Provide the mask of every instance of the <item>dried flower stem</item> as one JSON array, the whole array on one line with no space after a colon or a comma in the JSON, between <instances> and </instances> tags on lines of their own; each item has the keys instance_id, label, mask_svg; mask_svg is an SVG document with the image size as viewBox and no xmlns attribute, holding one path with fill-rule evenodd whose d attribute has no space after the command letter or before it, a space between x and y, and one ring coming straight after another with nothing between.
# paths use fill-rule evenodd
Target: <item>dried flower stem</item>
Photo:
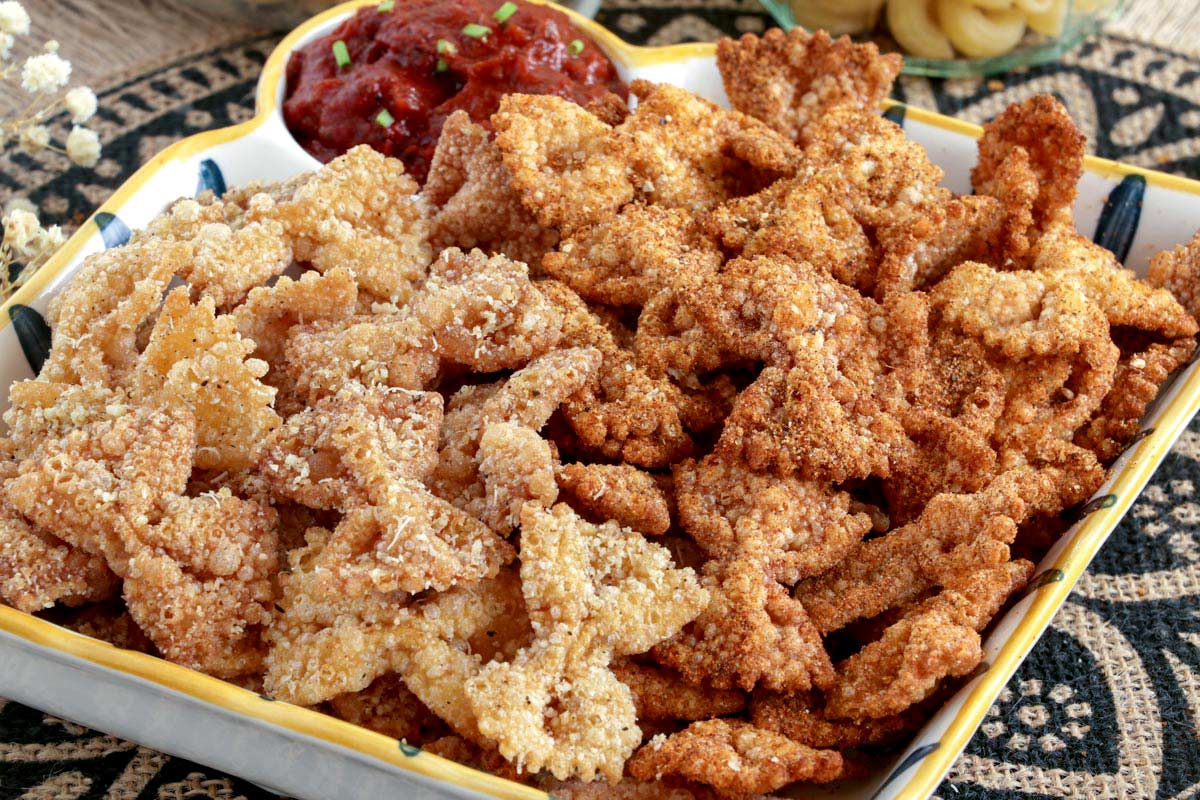
<instances>
[{"instance_id":1,"label":"dried flower stem","mask_svg":"<svg viewBox=\"0 0 1200 800\"><path fill-rule=\"evenodd\" d=\"M67 90L71 67L70 63L58 55L58 42L47 41L38 53L25 58L20 65L9 59L11 48L16 39L30 33L29 15L18 0L0 0L0 82L9 81L19 84L30 97L24 107L12 113L0 114L0 153L10 147L29 151L48 150L62 155L77 165L90 168L97 162L100 152L99 137L84 125L96 111L96 97L89 88L78 86ZM0 300L9 296L54 253L65 238L58 226L42 227L32 203L15 199L2 216L3 236L0 240ZM54 141L45 123L51 116L64 111L71 115L72 128L64 143Z\"/></svg>"}]
</instances>

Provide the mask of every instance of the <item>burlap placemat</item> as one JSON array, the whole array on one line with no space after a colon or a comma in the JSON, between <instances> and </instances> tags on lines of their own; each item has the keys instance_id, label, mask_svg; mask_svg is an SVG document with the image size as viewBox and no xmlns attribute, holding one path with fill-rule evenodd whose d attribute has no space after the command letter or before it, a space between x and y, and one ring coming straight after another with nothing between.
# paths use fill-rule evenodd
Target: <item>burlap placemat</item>
<instances>
[{"instance_id":1,"label":"burlap placemat","mask_svg":"<svg viewBox=\"0 0 1200 800\"><path fill-rule=\"evenodd\" d=\"M1185 798L1200 795L1200 507L1193 494L1200 475L1200 424L1193 424L1103 550L1051 628L1017 673L937 794L944 798L1138 797ZM98 128L105 142L105 156L96 170L59 172L62 160L21 155L0 157L0 203L15 192L32 198L52 221L78 222L151 155L178 137L247 119L251 113L255 77L277 36L251 36L247 30L147 0L83 7L70 0L40 0L32 10L68 8L88 40L83 59L65 29L53 30L85 79L121 73L104 87ZM1200 178L1200 59L1132 37L1131 30L1191 42L1161 26L1163 2L1137 3L1122 32L1099 36L1057 64L985 81L902 80L897 93L905 101L980 121L1028 94L1050 91L1063 98L1099 154ZM0 798L272 798L269 794L243 781L0 700ZM658 44L762 30L769 22L752 0L606 0L599 19L631 40ZM1197 24L1197 16L1173 3L1181 31ZM114 4L124 9L97 22L96 12ZM122 27L140 21L137 37Z\"/></svg>"}]
</instances>

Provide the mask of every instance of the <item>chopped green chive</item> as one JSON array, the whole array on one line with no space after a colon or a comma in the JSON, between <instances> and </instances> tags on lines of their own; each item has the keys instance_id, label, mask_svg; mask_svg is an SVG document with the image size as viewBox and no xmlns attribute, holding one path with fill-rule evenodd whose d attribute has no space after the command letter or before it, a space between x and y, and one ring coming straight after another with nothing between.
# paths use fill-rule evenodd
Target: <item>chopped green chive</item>
<instances>
[{"instance_id":1,"label":"chopped green chive","mask_svg":"<svg viewBox=\"0 0 1200 800\"><path fill-rule=\"evenodd\" d=\"M474 38L484 38L490 34L492 30L486 26L474 23L470 23L463 27L462 32L465 35Z\"/></svg>"},{"instance_id":2,"label":"chopped green chive","mask_svg":"<svg viewBox=\"0 0 1200 800\"><path fill-rule=\"evenodd\" d=\"M584 43L580 39L575 39L570 42L568 46L568 52L573 55L577 55L583 52L584 48Z\"/></svg>"},{"instance_id":3,"label":"chopped green chive","mask_svg":"<svg viewBox=\"0 0 1200 800\"><path fill-rule=\"evenodd\" d=\"M501 5L492 15L498 22L502 23L506 21L518 10L518 6L509 0Z\"/></svg>"},{"instance_id":4,"label":"chopped green chive","mask_svg":"<svg viewBox=\"0 0 1200 800\"><path fill-rule=\"evenodd\" d=\"M436 45L436 50L438 54L447 55L453 55L457 53L457 48L453 43L445 39L438 39Z\"/></svg>"},{"instance_id":5,"label":"chopped green chive","mask_svg":"<svg viewBox=\"0 0 1200 800\"><path fill-rule=\"evenodd\" d=\"M391 12L394 8L395 4L395 0L381 0L377 7L377 11L380 13L384 13Z\"/></svg>"},{"instance_id":6,"label":"chopped green chive","mask_svg":"<svg viewBox=\"0 0 1200 800\"><path fill-rule=\"evenodd\" d=\"M448 65L447 61L443 58L439 58L437 61L435 71L439 73L444 72L448 70Z\"/></svg>"},{"instance_id":7,"label":"chopped green chive","mask_svg":"<svg viewBox=\"0 0 1200 800\"><path fill-rule=\"evenodd\" d=\"M376 117L375 120L378 125L385 128L390 126L394 122L394 118L387 109L382 109Z\"/></svg>"},{"instance_id":8,"label":"chopped green chive","mask_svg":"<svg viewBox=\"0 0 1200 800\"><path fill-rule=\"evenodd\" d=\"M336 62L339 67L346 67L351 64L351 60L347 46L343 40L336 40L332 46L332 51L335 58Z\"/></svg>"}]
</instances>

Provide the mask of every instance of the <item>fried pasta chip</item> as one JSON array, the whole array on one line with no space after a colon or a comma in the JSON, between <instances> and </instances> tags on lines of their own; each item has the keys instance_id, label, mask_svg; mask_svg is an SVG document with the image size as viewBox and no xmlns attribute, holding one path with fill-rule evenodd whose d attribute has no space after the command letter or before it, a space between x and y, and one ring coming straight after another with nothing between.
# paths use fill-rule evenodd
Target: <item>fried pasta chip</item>
<instances>
[{"instance_id":1,"label":"fried pasta chip","mask_svg":"<svg viewBox=\"0 0 1200 800\"><path fill-rule=\"evenodd\" d=\"M465 254L455 247L443 251L431 268L429 279L412 303L412 312L428 330L442 358L481 372L518 368L555 346L561 337L563 312L543 297L537 287L529 280L526 266L502 256L487 257L477 249Z\"/></svg>"},{"instance_id":2,"label":"fried pasta chip","mask_svg":"<svg viewBox=\"0 0 1200 800\"><path fill-rule=\"evenodd\" d=\"M808 265L782 258L735 259L687 300L707 329L738 355L770 364L738 398L726 422L716 452L731 460L744 459L751 468L795 472L808 479L841 481L853 477L887 474L889 458L905 439L895 411L904 393L908 372L897 368L912 358L907 351L918 344L890 334L912 326L908 316L914 312L904 297L880 306Z\"/></svg>"},{"instance_id":3,"label":"fried pasta chip","mask_svg":"<svg viewBox=\"0 0 1200 800\"><path fill-rule=\"evenodd\" d=\"M530 634L518 577L513 570L504 570L494 577L458 587L410 607L399 621L396 630L399 643L393 661L410 690L427 706L434 711L458 734L474 744L493 749L491 742L480 733L473 706L466 692L466 684L477 675L485 662L505 649L514 652L529 641ZM505 639L498 646L492 641L497 638Z\"/></svg>"},{"instance_id":4,"label":"fried pasta chip","mask_svg":"<svg viewBox=\"0 0 1200 800\"><path fill-rule=\"evenodd\" d=\"M405 173L401 160L385 157L367 145L358 145L317 170L285 183L276 192L277 197L250 204L250 219L278 220L291 240L295 258L323 272L340 266L350 270L361 288L394 304L408 301L434 255L429 242L428 209L415 181Z\"/></svg>"},{"instance_id":5,"label":"fried pasta chip","mask_svg":"<svg viewBox=\"0 0 1200 800\"><path fill-rule=\"evenodd\" d=\"M401 741L417 745L440 737L446 730L444 724L405 686L401 677L395 673L379 677L365 689L336 696L328 701L331 713L340 719Z\"/></svg>"},{"instance_id":6,"label":"fried pasta chip","mask_svg":"<svg viewBox=\"0 0 1200 800\"><path fill-rule=\"evenodd\" d=\"M639 721L650 720L699 720L739 713L746 708L746 695L739 691L702 688L686 683L668 669L626 661L613 665L613 673L632 691Z\"/></svg>"},{"instance_id":7,"label":"fried pasta chip","mask_svg":"<svg viewBox=\"0 0 1200 800\"><path fill-rule=\"evenodd\" d=\"M549 300L563 310L565 318L562 344L571 347L592 347L604 354L597 383L582 389L565 400L563 414L582 447L610 459L619 459L641 467L662 467L692 450L693 443L680 420L681 392L668 381L654 379L636 366L634 353L620 346L612 332L568 286L547 280L538 287Z\"/></svg>"},{"instance_id":8,"label":"fried pasta chip","mask_svg":"<svg viewBox=\"0 0 1200 800\"><path fill-rule=\"evenodd\" d=\"M1002 232L993 243L993 252L989 254L988 261L1005 268L1023 264L1031 246L1041 232L1035 227L1034 206L1038 199L1040 188L1039 178L1031 166L1029 152L1023 147L1014 147L1005 154L998 164L991 167L991 174L977 190L983 196L995 198L1003 208Z\"/></svg>"},{"instance_id":9,"label":"fried pasta chip","mask_svg":"<svg viewBox=\"0 0 1200 800\"><path fill-rule=\"evenodd\" d=\"M420 482L435 469L442 400L437 394L396 390L346 390L293 417L267 441L259 464L276 493L315 508L342 510L344 514L322 551L330 565L324 568L322 580L349 593L438 590L491 575L514 556L512 549L477 520L434 495Z\"/></svg>"},{"instance_id":10,"label":"fried pasta chip","mask_svg":"<svg viewBox=\"0 0 1200 800\"><path fill-rule=\"evenodd\" d=\"M367 387L382 386L416 390L423 389L437 377L441 361L433 346L429 331L419 320L399 313L386 313L375 315L355 315L343 320L321 321L292 327L285 346L285 369L297 395L310 404L337 392L349 383L359 383Z\"/></svg>"},{"instance_id":11,"label":"fried pasta chip","mask_svg":"<svg viewBox=\"0 0 1200 800\"><path fill-rule=\"evenodd\" d=\"M550 443L531 428L501 421L486 428L479 442L478 455L480 475L484 483L487 506L484 521L492 530L505 535L518 526L522 508L529 502L547 508L557 499L558 491L555 475L556 458Z\"/></svg>"},{"instance_id":12,"label":"fried pasta chip","mask_svg":"<svg viewBox=\"0 0 1200 800\"><path fill-rule=\"evenodd\" d=\"M268 363L268 371L260 380L276 390L274 407L279 414L285 417L303 410L305 403L298 391L296 380L287 370L286 347L288 335L296 326L318 321L335 322L347 319L354 313L359 296L353 277L348 270L336 268L323 275L314 271L305 272L297 281L283 275L270 287L259 286L251 290L246 300L232 311L240 335L256 345L251 355Z\"/></svg>"},{"instance_id":13,"label":"fried pasta chip","mask_svg":"<svg viewBox=\"0 0 1200 800\"><path fill-rule=\"evenodd\" d=\"M558 241L557 230L540 225L534 215L523 205L499 150L484 127L472 122L466 111L459 110L446 117L423 191L425 198L437 209L430 222L430 241L435 249L457 246L466 249L477 248L488 253L498 253L528 265L535 276L543 257Z\"/></svg>"},{"instance_id":14,"label":"fried pasta chip","mask_svg":"<svg viewBox=\"0 0 1200 800\"><path fill-rule=\"evenodd\" d=\"M154 314L172 277L186 269L191 252L187 244L147 239L117 248L111 248L89 256L75 277L49 304L47 318L52 330L51 352L39 376L43 380L65 383L100 383L113 387L124 383L138 361L137 335L139 328Z\"/></svg>"},{"instance_id":15,"label":"fried pasta chip","mask_svg":"<svg viewBox=\"0 0 1200 800\"><path fill-rule=\"evenodd\" d=\"M339 321L349 318L355 311L358 291L352 275L347 269L335 268L323 274L312 271L304 273L296 280L283 275L271 286L259 286L250 290L245 300L231 312L240 336L255 343L253 355L269 363L274 373L282 366L288 332L295 326L318 321Z\"/></svg>"},{"instance_id":16,"label":"fried pasta chip","mask_svg":"<svg viewBox=\"0 0 1200 800\"><path fill-rule=\"evenodd\" d=\"M570 495L578 509L595 519L602 521L611 520L644 534L657 535L665 533L670 527L670 505L667 497L651 474L627 464L613 465L573 463L560 466L557 471L558 486Z\"/></svg>"},{"instance_id":17,"label":"fried pasta chip","mask_svg":"<svg viewBox=\"0 0 1200 800\"><path fill-rule=\"evenodd\" d=\"M773 791L795 781L825 783L842 778L845 768L842 755L838 751L814 749L743 721L715 719L694 723L682 732L666 737L657 737L642 747L628 764L631 775L641 780L655 780L667 776L677 776L711 785L724 797L742 798Z\"/></svg>"},{"instance_id":18,"label":"fried pasta chip","mask_svg":"<svg viewBox=\"0 0 1200 800\"><path fill-rule=\"evenodd\" d=\"M612 127L570 101L551 95L507 95L501 99L499 109L490 120L496 132L495 143L512 178L512 185L542 226L558 230L567 235L612 213L634 198L634 190L618 143L611 135Z\"/></svg>"},{"instance_id":19,"label":"fried pasta chip","mask_svg":"<svg viewBox=\"0 0 1200 800\"><path fill-rule=\"evenodd\" d=\"M684 461L674 467L675 493L681 525L712 559L732 559L746 541L759 540L765 543L770 574L775 580L791 585L803 578L822 573L853 553L872 525L868 514L853 512L851 496L822 483L802 480L793 476L779 476L754 472L710 454L700 462Z\"/></svg>"},{"instance_id":20,"label":"fried pasta chip","mask_svg":"<svg viewBox=\"0 0 1200 800\"><path fill-rule=\"evenodd\" d=\"M1011 364L1040 365L1036 377L1016 373L1006 392L1006 406L991 437L1001 450L1015 446L1029 453L1037 442L1052 440L1067 441L1098 407L1111 387L1119 352L1111 342L1104 313L1072 280L1055 280L1053 274L1022 271L1002 273L971 261L956 268L930 292L931 310L940 317L942 327L976 339Z\"/></svg>"},{"instance_id":21,"label":"fried pasta chip","mask_svg":"<svg viewBox=\"0 0 1200 800\"><path fill-rule=\"evenodd\" d=\"M1178 246L1174 250L1157 253L1151 258L1147 280L1150 285L1169 291L1194 319L1200 319L1200 233L1185 245Z\"/></svg>"},{"instance_id":22,"label":"fried pasta chip","mask_svg":"<svg viewBox=\"0 0 1200 800\"><path fill-rule=\"evenodd\" d=\"M365 690L375 679L391 671L397 643L396 627L406 605L407 595L371 593L356 596L330 592L321 577L337 562L325 550L331 532L315 527L308 530L306 545L288 553L289 569L278 576L281 591L276 619L267 632L268 652L265 659L264 689L270 697L308 707L346 693Z\"/></svg>"},{"instance_id":23,"label":"fried pasta chip","mask_svg":"<svg viewBox=\"0 0 1200 800\"><path fill-rule=\"evenodd\" d=\"M0 595L6 603L19 610L31 613L51 607L58 603L69 606L105 600L117 590L117 582L103 558L70 546L41 530L28 524L19 514L5 512L0 515L0 543L4 547L0 559Z\"/></svg>"},{"instance_id":24,"label":"fried pasta chip","mask_svg":"<svg viewBox=\"0 0 1200 800\"><path fill-rule=\"evenodd\" d=\"M1113 328L1125 327L1151 334L1162 340L1194 336L1197 331L1197 323L1170 292L1139 280L1132 270L1122 268L1112 253L1064 226L1059 226L1048 232L1029 255L1032 269L1061 281L1070 283L1100 307Z\"/></svg>"},{"instance_id":25,"label":"fried pasta chip","mask_svg":"<svg viewBox=\"0 0 1200 800\"><path fill-rule=\"evenodd\" d=\"M713 210L706 227L733 253L746 257L758 255L784 256L811 263L843 283L883 298L888 291L907 288L905 278L915 282L918 275L943 272L960 253L974 253L983 247L1000 221L987 201L956 200L938 184L943 175L923 149L908 140L898 126L876 114L849 108L834 109L813 130L820 138L808 150L794 177L777 181L756 194L731 200Z\"/></svg>"},{"instance_id":26,"label":"fried pasta chip","mask_svg":"<svg viewBox=\"0 0 1200 800\"><path fill-rule=\"evenodd\" d=\"M511 501L520 496L548 498L553 503L553 471L556 460L552 451L532 439L566 398L593 382L600 366L602 355L593 348L572 348L547 353L499 384L465 387L451 398L442 428L438 463L430 480L431 489L439 496L479 519L490 518L508 533L513 522ZM513 462L514 452L505 445L520 443L535 457L529 463ZM480 453L481 436L500 423L508 426L493 433L487 452ZM489 457L489 476L480 474L481 457Z\"/></svg>"},{"instance_id":27,"label":"fried pasta chip","mask_svg":"<svg viewBox=\"0 0 1200 800\"><path fill-rule=\"evenodd\" d=\"M557 250L547 254L543 262L545 272L568 285L584 299L609 305L643 305L678 273L715 271L722 260L715 243L705 237L697 220L684 209L639 203L626 205L620 212L579 230L562 242Z\"/></svg>"},{"instance_id":28,"label":"fried pasta chip","mask_svg":"<svg viewBox=\"0 0 1200 800\"><path fill-rule=\"evenodd\" d=\"M941 410L920 407L902 412L901 421L909 442L890 458L889 476L881 481L887 508L889 527L903 525L916 518L932 497L942 492L963 493L979 491L997 472L1001 461L990 439L990 428L980 431L970 425L971 417L984 417L967 412L965 421ZM968 407L973 401L994 406L996 416L1004 410L999 386L991 387L985 383L962 404ZM953 381L956 372L948 370L939 377L944 381ZM987 363L982 354L976 352L977 364ZM994 373L984 369L985 379L996 379ZM995 423L995 417L988 417L988 423ZM964 382L955 388L972 385Z\"/></svg>"},{"instance_id":29,"label":"fried pasta chip","mask_svg":"<svg viewBox=\"0 0 1200 800\"><path fill-rule=\"evenodd\" d=\"M175 498L166 508L162 522L143 532L132 548L123 593L131 615L163 655L173 661L223 678L260 671L265 650L260 631L273 619L274 581L278 566L275 513L259 504L218 493L198 498Z\"/></svg>"},{"instance_id":30,"label":"fried pasta chip","mask_svg":"<svg viewBox=\"0 0 1200 800\"><path fill-rule=\"evenodd\" d=\"M290 418L266 438L256 465L277 495L313 508L345 510L370 501L372 489L390 478L394 470L419 481L429 476L436 465L438 439L442 417L442 397L434 393L376 387L368 390L351 385ZM370 451L372 459L357 456L353 463L347 463L347 453ZM372 469L369 475L360 474L360 468Z\"/></svg>"},{"instance_id":31,"label":"fried pasta chip","mask_svg":"<svg viewBox=\"0 0 1200 800\"><path fill-rule=\"evenodd\" d=\"M109 569L103 557L68 544L26 520L13 506L6 496L0 496L0 598L13 607L29 613L52 607L57 603L72 606L104 600L118 592L119 581ZM16 462L5 460L3 478L16 477Z\"/></svg>"},{"instance_id":32,"label":"fried pasta chip","mask_svg":"<svg viewBox=\"0 0 1200 800\"><path fill-rule=\"evenodd\" d=\"M876 229L877 247L880 252L879 265L874 276L874 294L880 300L891 292L924 289L937 282L953 267L966 261L983 258L995 248L1006 222L1001 203L994 198L986 196L954 197L918 215L901 215L896 221Z\"/></svg>"},{"instance_id":33,"label":"fried pasta chip","mask_svg":"<svg viewBox=\"0 0 1200 800\"><path fill-rule=\"evenodd\" d=\"M1036 470L1024 466L1002 473L976 494L941 494L932 498L916 520L862 545L855 556L826 573L798 584L795 594L821 634L837 630L854 620L873 617L893 607L917 600L926 589L954 581L956 576L999 565L1008 559L1008 545L1016 537L1017 525L1057 495L1059 474L1055 469Z\"/></svg>"},{"instance_id":34,"label":"fried pasta chip","mask_svg":"<svg viewBox=\"0 0 1200 800\"><path fill-rule=\"evenodd\" d=\"M752 699L750 711L753 724L762 729L773 731L801 744L816 748L829 748L841 750L890 744L915 730L920 724L921 716L908 712L891 716L858 720L842 719L831 719L824 706L809 693L784 694L773 692L756 692Z\"/></svg>"},{"instance_id":35,"label":"fried pasta chip","mask_svg":"<svg viewBox=\"0 0 1200 800\"><path fill-rule=\"evenodd\" d=\"M1070 222L1078 184L1082 174L1085 151L1085 138L1071 120L1064 106L1054 96L1042 94L1011 106L986 125L978 142L979 160L971 175L971 183L980 194L991 194L1009 202L1020 195L1005 187L1011 180L1012 163L1006 161L1013 152L1024 151L1027 167L1037 181L1037 191L1029 210L1034 232L1043 232L1052 224Z\"/></svg>"},{"instance_id":36,"label":"fried pasta chip","mask_svg":"<svg viewBox=\"0 0 1200 800\"><path fill-rule=\"evenodd\" d=\"M533 772L546 768L560 781L575 776L589 782L599 772L615 783L625 760L641 740L630 690L609 669L612 656L639 653L673 634L699 612L707 598L690 569L675 569L666 550L645 541L640 535L614 524L590 525L561 503L548 511L527 505L522 513L521 562L522 589L535 634L533 642L507 662L492 662L466 685L482 733L497 741L499 751L522 771Z\"/></svg>"},{"instance_id":37,"label":"fried pasta chip","mask_svg":"<svg viewBox=\"0 0 1200 800\"><path fill-rule=\"evenodd\" d=\"M431 493L423 484L396 470L385 485L372 487L371 504L354 506L347 511L335 529L326 548L335 564L327 568L323 579L331 588L350 593L439 590L493 576L514 557L513 548L480 521Z\"/></svg>"},{"instance_id":38,"label":"fried pasta chip","mask_svg":"<svg viewBox=\"0 0 1200 800\"><path fill-rule=\"evenodd\" d=\"M85 552L104 556L110 568L122 577L128 574L129 548L148 524L156 520L172 497L183 493L191 470L195 440L195 422L185 408L176 417L144 408L135 408L113 419L101 419L71 431L59 438L47 439L31 456L20 463L18 475L4 484L9 501L28 521Z\"/></svg>"},{"instance_id":39,"label":"fried pasta chip","mask_svg":"<svg viewBox=\"0 0 1200 800\"><path fill-rule=\"evenodd\" d=\"M734 196L750 193L792 171L801 155L790 143L766 125L735 111L726 110L678 87L635 79L630 89L638 98L638 107L614 132L635 179L634 187L642 198L659 207L684 209L697 215Z\"/></svg>"},{"instance_id":40,"label":"fried pasta chip","mask_svg":"<svg viewBox=\"0 0 1200 800\"><path fill-rule=\"evenodd\" d=\"M740 391L739 382L745 364L723 350L719 343L697 322L686 305L678 302L674 292L668 289L653 297L640 316L635 345L635 364L654 380L668 380L679 393L678 410L680 420L686 430L695 435L709 434L719 428L729 414ZM703 374L705 366L710 364L717 370L728 367L728 371L715 371Z\"/></svg>"},{"instance_id":41,"label":"fried pasta chip","mask_svg":"<svg viewBox=\"0 0 1200 800\"><path fill-rule=\"evenodd\" d=\"M129 409L128 399L122 391L111 389L100 383L75 384L54 382L38 379L13 382L9 391L10 406L3 416L10 433L3 449L4 454L18 460L28 457L47 439L56 439L75 429L99 420L115 418Z\"/></svg>"},{"instance_id":42,"label":"fried pasta chip","mask_svg":"<svg viewBox=\"0 0 1200 800\"><path fill-rule=\"evenodd\" d=\"M1109 323L1111 338L1120 350L1120 358L1109 392L1076 442L1095 450L1101 461L1109 462L1118 454L1127 438L1136 432L1141 418L1158 393L1157 386L1191 357L1197 328L1196 320L1168 291L1138 280L1132 271L1121 268L1112 254L1077 234L1059 226L1043 236L1029 258L1037 271L1076 288L1099 306Z\"/></svg>"},{"instance_id":43,"label":"fried pasta chip","mask_svg":"<svg viewBox=\"0 0 1200 800\"><path fill-rule=\"evenodd\" d=\"M872 266L877 260L868 230L847 201L851 188L840 176L830 171L777 182L757 194L735 199L715 209L710 218L709 228L719 236L725 246L745 257L757 255L783 255L820 265L838 280L849 285L869 290L872 284Z\"/></svg>"},{"instance_id":44,"label":"fried pasta chip","mask_svg":"<svg viewBox=\"0 0 1200 800\"><path fill-rule=\"evenodd\" d=\"M1121 360L1115 371L1111 389L1100 405L1092 419L1078 430L1073 440L1075 444L1094 452L1101 463L1110 464L1124 449L1140 429L1142 417L1158 395L1162 386L1169 376L1194 356L1197 344L1190 338L1183 338L1167 344L1156 342L1141 351Z\"/></svg>"},{"instance_id":45,"label":"fried pasta chip","mask_svg":"<svg viewBox=\"0 0 1200 800\"><path fill-rule=\"evenodd\" d=\"M798 691L830 686L834 677L832 664L818 633L801 604L791 599L785 588L768 575L763 542L748 542L733 559L708 561L703 570L703 585L709 590L710 600L706 609L681 634L655 648L654 655L658 661L677 670L691 684L706 684L718 689L738 688L749 691L758 685L777 690Z\"/></svg>"},{"instance_id":46,"label":"fried pasta chip","mask_svg":"<svg viewBox=\"0 0 1200 800\"><path fill-rule=\"evenodd\" d=\"M161 403L170 408L188 408L196 418L197 447L195 461L198 468L237 470L252 463L258 443L281 422L273 407L275 390L260 381L267 370L266 362L248 357L255 345L237 334L235 320L226 315L215 317L212 299L203 297L197 305L190 304L186 289L177 289L169 293L132 377L132 396L135 401Z\"/></svg>"},{"instance_id":47,"label":"fried pasta chip","mask_svg":"<svg viewBox=\"0 0 1200 800\"><path fill-rule=\"evenodd\" d=\"M637 364L652 378L669 378L687 392L703 392L709 381L701 376L737 360L726 352L717 338L707 331L675 288L664 288L648 299L641 309L634 341Z\"/></svg>"},{"instance_id":48,"label":"fried pasta chip","mask_svg":"<svg viewBox=\"0 0 1200 800\"><path fill-rule=\"evenodd\" d=\"M281 576L280 615L268 634L271 647L266 660L265 688L275 698L309 706L351 692L363 691L378 677L395 671L402 675L408 689L458 731L477 739L474 717L462 693L463 682L477 671L485 656L490 657L525 644L528 624L515 574L501 571L496 577L463 584L412 606L405 592L348 593L332 589L326 575L341 562L342 554L329 551L330 531L314 527L307 532L307 546L289 553L290 570Z\"/></svg>"},{"instance_id":49,"label":"fried pasta chip","mask_svg":"<svg viewBox=\"0 0 1200 800\"><path fill-rule=\"evenodd\" d=\"M717 43L717 63L726 91L734 108L767 124L791 141L803 141L806 127L833 108L843 106L872 111L883 102L903 64L897 54L881 55L873 43L853 44L846 35L835 40L824 31L809 32L799 27L785 33L778 29L771 29L761 36L746 34L736 41L726 38Z\"/></svg>"},{"instance_id":50,"label":"fried pasta chip","mask_svg":"<svg viewBox=\"0 0 1200 800\"><path fill-rule=\"evenodd\" d=\"M227 209L226 204L216 199L205 205L186 197L174 203L169 210L153 220L141 236L154 237L164 241L186 242L192 249L187 270L178 276L189 285L193 298L210 297L218 308L225 310L239 303L252 288L283 272L292 261L292 247L279 221L269 219L244 222L240 208Z\"/></svg>"},{"instance_id":51,"label":"fried pasta chip","mask_svg":"<svg viewBox=\"0 0 1200 800\"><path fill-rule=\"evenodd\" d=\"M856 719L887 718L900 713L929 696L944 677L961 677L974 669L983 659L979 632L998 611L1008 597L1027 582L1033 571L1033 564L1027 561L1015 561L980 571L956 586L917 606L900 620L887 628L879 639L838 665L839 679L828 695L826 710L830 716Z\"/></svg>"}]
</instances>

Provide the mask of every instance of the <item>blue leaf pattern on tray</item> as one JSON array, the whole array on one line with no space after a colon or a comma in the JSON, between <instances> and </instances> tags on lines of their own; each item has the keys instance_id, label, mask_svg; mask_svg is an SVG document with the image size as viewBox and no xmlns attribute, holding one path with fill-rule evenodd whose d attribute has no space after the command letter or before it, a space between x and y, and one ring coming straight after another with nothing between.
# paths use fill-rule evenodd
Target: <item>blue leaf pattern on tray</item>
<instances>
[{"instance_id":1,"label":"blue leaf pattern on tray","mask_svg":"<svg viewBox=\"0 0 1200 800\"><path fill-rule=\"evenodd\" d=\"M881 796L886 788L912 767L940 747L940 741L917 747L901 761L892 771L872 796L872 800Z\"/></svg>"},{"instance_id":2,"label":"blue leaf pattern on tray","mask_svg":"<svg viewBox=\"0 0 1200 800\"><path fill-rule=\"evenodd\" d=\"M101 212L94 214L94 220L100 231L106 249L121 246L127 243L132 234L130 228L117 216L109 212Z\"/></svg>"},{"instance_id":3,"label":"blue leaf pattern on tray","mask_svg":"<svg viewBox=\"0 0 1200 800\"><path fill-rule=\"evenodd\" d=\"M883 112L885 113L882 115L902 128L904 124L907 106L903 104L897 104Z\"/></svg>"},{"instance_id":4,"label":"blue leaf pattern on tray","mask_svg":"<svg viewBox=\"0 0 1200 800\"><path fill-rule=\"evenodd\" d=\"M50 352L51 338L50 328L41 314L31 307L19 304L10 305L8 312L24 355L33 373L38 374Z\"/></svg>"},{"instance_id":5,"label":"blue leaf pattern on tray","mask_svg":"<svg viewBox=\"0 0 1200 800\"><path fill-rule=\"evenodd\" d=\"M218 164L212 158L205 158L200 162L198 183L196 193L198 195L207 190L212 191L215 196L219 197L223 196L227 189L223 173Z\"/></svg>"},{"instance_id":6,"label":"blue leaf pattern on tray","mask_svg":"<svg viewBox=\"0 0 1200 800\"><path fill-rule=\"evenodd\" d=\"M1137 232L1146 188L1146 178L1141 175L1127 175L1109 195L1099 218L1094 236L1094 241L1114 253L1119 261L1123 263L1128 255Z\"/></svg>"}]
</instances>

